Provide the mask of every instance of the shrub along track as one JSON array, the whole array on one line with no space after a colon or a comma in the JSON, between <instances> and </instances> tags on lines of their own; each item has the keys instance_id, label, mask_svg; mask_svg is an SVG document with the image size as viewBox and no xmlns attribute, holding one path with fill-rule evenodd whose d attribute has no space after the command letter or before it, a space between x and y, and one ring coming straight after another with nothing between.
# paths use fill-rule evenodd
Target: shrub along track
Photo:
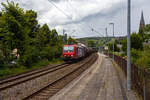
<instances>
[{"instance_id":1,"label":"shrub along track","mask_svg":"<svg viewBox=\"0 0 150 100\"><path fill-rule=\"evenodd\" d=\"M73 70L72 71L70 67L70 72L68 69L68 73L64 74L66 75L60 73L61 78L60 76L59 78L54 80L54 81L50 83L46 86L37 91L23 99L24 100L47 100L61 89L74 79L78 76L89 67L95 62L98 57L99 56L95 53L96 54L92 54L92 56L88 57L85 61L81 63L77 63L77 64L73 66L77 67Z\"/></svg>"},{"instance_id":2,"label":"shrub along track","mask_svg":"<svg viewBox=\"0 0 150 100\"><path fill-rule=\"evenodd\" d=\"M41 76L43 75L47 75L46 74L60 69L69 65L70 64L63 63L61 64L59 64L55 66L50 66L36 70L35 70L21 74L14 76L8 78L0 81L0 91L5 90L3 89L11 88L11 87L25 82Z\"/></svg>"}]
</instances>

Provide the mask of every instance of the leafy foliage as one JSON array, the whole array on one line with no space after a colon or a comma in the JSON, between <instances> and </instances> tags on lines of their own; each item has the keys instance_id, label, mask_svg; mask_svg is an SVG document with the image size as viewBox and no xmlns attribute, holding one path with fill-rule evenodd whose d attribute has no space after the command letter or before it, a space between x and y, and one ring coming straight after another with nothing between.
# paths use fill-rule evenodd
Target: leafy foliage
<instances>
[{"instance_id":1,"label":"leafy foliage","mask_svg":"<svg viewBox=\"0 0 150 100\"><path fill-rule=\"evenodd\" d=\"M0 11L0 66L8 66L12 65L10 63L15 60L16 64L17 67L22 66L29 67L33 65L33 64L45 59L50 60L52 60L60 57L61 55L63 40L61 35L60 37L55 29L50 30L47 24L40 26L37 20L37 14L36 12L32 10L28 10L24 11L23 9L19 7L19 4L15 4L14 2L7 2L7 4L2 3L2 11ZM18 50L14 53L14 49Z\"/></svg>"},{"instance_id":2,"label":"leafy foliage","mask_svg":"<svg viewBox=\"0 0 150 100\"><path fill-rule=\"evenodd\" d=\"M150 29L150 25L146 25L146 26L142 34L139 32L139 34L134 33L132 34L131 35L131 62L135 64L140 67L140 68L149 70L150 72L150 46L149 44L145 44L145 42L148 42L150 38L149 37ZM126 56L127 48L127 38L123 39L121 43L122 43L122 50L123 50Z\"/></svg>"},{"instance_id":3,"label":"leafy foliage","mask_svg":"<svg viewBox=\"0 0 150 100\"><path fill-rule=\"evenodd\" d=\"M131 48L139 50L142 50L143 48L143 42L142 37L139 36L141 35L134 33L132 34L131 35ZM122 40L122 49L125 53L127 50L127 38L126 38Z\"/></svg>"},{"instance_id":4,"label":"leafy foliage","mask_svg":"<svg viewBox=\"0 0 150 100\"><path fill-rule=\"evenodd\" d=\"M88 43L88 47L96 47L96 42L93 40L89 40Z\"/></svg>"},{"instance_id":5,"label":"leafy foliage","mask_svg":"<svg viewBox=\"0 0 150 100\"><path fill-rule=\"evenodd\" d=\"M115 40L114 44L112 43L114 42L110 42L108 45L108 47L109 51L113 51L113 46L114 45L114 51L115 51L119 52L120 50L117 46L117 42Z\"/></svg>"},{"instance_id":6,"label":"leafy foliage","mask_svg":"<svg viewBox=\"0 0 150 100\"><path fill-rule=\"evenodd\" d=\"M142 51L134 49L131 50L131 56L132 54L131 59L132 63L134 63L141 68L146 69L148 69L150 72L150 53L149 49L150 51L150 46L148 45L144 45L144 49Z\"/></svg>"},{"instance_id":7,"label":"leafy foliage","mask_svg":"<svg viewBox=\"0 0 150 100\"><path fill-rule=\"evenodd\" d=\"M150 40L150 24L147 24L144 29L144 42L149 42Z\"/></svg>"},{"instance_id":8,"label":"leafy foliage","mask_svg":"<svg viewBox=\"0 0 150 100\"><path fill-rule=\"evenodd\" d=\"M68 44L77 44L76 40L71 37L69 37L68 40Z\"/></svg>"}]
</instances>

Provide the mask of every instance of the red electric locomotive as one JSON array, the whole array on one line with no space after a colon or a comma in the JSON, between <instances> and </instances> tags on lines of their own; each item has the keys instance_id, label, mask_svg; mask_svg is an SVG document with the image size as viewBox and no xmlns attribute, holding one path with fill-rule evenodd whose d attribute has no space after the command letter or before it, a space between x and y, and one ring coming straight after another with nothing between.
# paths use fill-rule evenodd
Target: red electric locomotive
<instances>
[{"instance_id":1,"label":"red electric locomotive","mask_svg":"<svg viewBox=\"0 0 150 100\"><path fill-rule=\"evenodd\" d=\"M68 61L77 60L85 57L87 54L88 49L84 46L80 45L64 45L62 53L62 57L64 61Z\"/></svg>"}]
</instances>

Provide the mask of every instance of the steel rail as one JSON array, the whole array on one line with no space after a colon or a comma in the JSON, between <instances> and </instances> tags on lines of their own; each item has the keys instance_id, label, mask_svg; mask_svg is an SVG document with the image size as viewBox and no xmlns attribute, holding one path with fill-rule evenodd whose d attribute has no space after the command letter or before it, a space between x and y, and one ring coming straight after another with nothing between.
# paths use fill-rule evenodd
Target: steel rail
<instances>
[{"instance_id":1,"label":"steel rail","mask_svg":"<svg viewBox=\"0 0 150 100\"><path fill-rule=\"evenodd\" d=\"M39 77L47 74L55 71L63 68L67 66L69 66L69 64L59 64L61 65L53 66L54 67L44 69L40 71L40 70L36 72L32 73L29 73L29 74L14 78L14 79L7 80L3 82L1 82L2 85L0 87L0 91L2 91L3 90L11 87L25 82ZM18 79L23 79L23 78L27 78L23 80L16 82L15 81L20 80ZM32 77L31 74L32 75L34 76ZM11 82L13 83L8 83ZM28 76L31 76L31 77L30 77ZM29 77L30 78L28 78L27 77ZM12 82L14 81L14 83ZM6 85L7 84L9 85Z\"/></svg>"},{"instance_id":2,"label":"steel rail","mask_svg":"<svg viewBox=\"0 0 150 100\"><path fill-rule=\"evenodd\" d=\"M55 88L54 87L53 85L57 84L64 80L65 82L64 81L61 85L64 85L60 88L57 88L51 90L53 91L49 91L48 95L47 96L47 97L46 96L46 95L45 93L43 98L45 98L48 98L53 95L57 92L67 84L69 83L64 83L67 82L67 79L65 79L74 73L79 73L77 72L81 70L81 73L80 73L75 76L79 76L82 72L86 70L87 67L86 64L87 65L88 64L94 63L98 57L91 57L89 60L84 63L79 65L79 67L78 67L72 71L68 73L64 76L63 76L60 78L51 83L50 83L46 86L42 88L38 91L37 91L30 95L24 98L23 100L28 100L33 99L31 98L35 96L36 98L36 95L45 90L51 86L53 87L51 88ZM75 77L72 79L68 80L69 82L73 80L75 78L77 77ZM46 100L48 99L43 99L45 100ZM85 67L83 66L86 66L86 68ZM89 65L88 68L89 67L90 67ZM51 89L47 89L49 90Z\"/></svg>"}]
</instances>

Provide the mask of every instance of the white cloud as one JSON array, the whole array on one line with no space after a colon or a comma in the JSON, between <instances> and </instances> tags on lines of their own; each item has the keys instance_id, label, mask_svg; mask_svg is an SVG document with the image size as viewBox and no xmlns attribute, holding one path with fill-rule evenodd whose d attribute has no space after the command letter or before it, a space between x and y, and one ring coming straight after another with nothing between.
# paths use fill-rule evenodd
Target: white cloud
<instances>
[{"instance_id":1,"label":"white cloud","mask_svg":"<svg viewBox=\"0 0 150 100\"><path fill-rule=\"evenodd\" d=\"M119 3L121 0L102 0L69 0L56 0L58 1L52 0L19 0L14 0L18 2L19 2L20 5L26 9L32 9L36 11L40 14L39 17L40 23L49 23L50 25L57 24L62 24L74 21L78 21L83 19L88 16L98 13L102 10L105 9L107 9L113 6L113 4ZM53 1L53 3L59 8L57 8L52 4L48 1ZM72 20L68 18L65 14L66 14L72 18ZM61 10L61 11L59 10L60 8ZM3 0L5 1L7 0Z\"/></svg>"},{"instance_id":2,"label":"white cloud","mask_svg":"<svg viewBox=\"0 0 150 100\"><path fill-rule=\"evenodd\" d=\"M19 2L20 6L25 9L32 9L36 11L37 10L39 23L42 24L47 23L50 27L50 29L55 28L62 34L62 29L66 29L69 34L73 31L71 30L76 30L75 34L79 37L88 36L97 36L97 34L96 33L92 33L89 27L93 25L96 29L104 35L105 31L104 28L106 27L110 28L108 30L108 34L112 36L112 31L110 26L108 24L109 22L113 22L115 23L115 27L116 35L126 35L126 29L127 9L126 11L127 4L127 0L53 0L54 5L53 3L52 5L48 0L15 0L15 1ZM132 31L137 31L139 23L141 10L143 10L144 11L146 23L150 23L150 19L149 21L150 15L148 9L150 9L149 5L150 1L148 0L132 0ZM1 2L6 2L6 0L2 0ZM99 29L99 27L103 27L103 29ZM57 7L54 6L55 3Z\"/></svg>"},{"instance_id":3,"label":"white cloud","mask_svg":"<svg viewBox=\"0 0 150 100\"><path fill-rule=\"evenodd\" d=\"M48 21L50 25L51 24L63 24L69 22L75 21L79 21L83 19L88 16L93 15L100 12L101 10L106 9L107 9L113 6L113 4L119 3L121 1L119 0L113 0L113 2L109 0L95 0L93 3L93 0L78 0L70 1L62 0L60 1L55 3L55 5L59 8L57 8L52 4L49 3L49 6L52 6L51 9L50 9L41 16L43 16L42 19L43 22L40 23L44 23ZM69 19L68 16L72 17L72 20ZM61 10L61 11L59 10L60 8Z\"/></svg>"}]
</instances>

